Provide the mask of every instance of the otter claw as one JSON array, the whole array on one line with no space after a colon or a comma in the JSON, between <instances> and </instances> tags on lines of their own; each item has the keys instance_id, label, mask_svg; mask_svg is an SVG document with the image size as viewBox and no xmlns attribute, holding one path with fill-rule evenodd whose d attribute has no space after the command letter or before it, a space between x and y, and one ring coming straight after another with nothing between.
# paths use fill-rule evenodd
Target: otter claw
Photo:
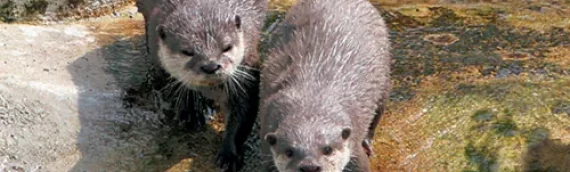
<instances>
[{"instance_id":1,"label":"otter claw","mask_svg":"<svg viewBox=\"0 0 570 172\"><path fill-rule=\"evenodd\" d=\"M220 152L216 161L216 165L224 172L237 172L238 170L238 161L239 159L237 154L233 152L229 151L224 151Z\"/></svg>"},{"instance_id":2,"label":"otter claw","mask_svg":"<svg viewBox=\"0 0 570 172\"><path fill-rule=\"evenodd\" d=\"M364 149L364 150L368 157L370 157L374 156L374 153L372 144L372 140L368 139L364 139L362 142L362 146Z\"/></svg>"}]
</instances>

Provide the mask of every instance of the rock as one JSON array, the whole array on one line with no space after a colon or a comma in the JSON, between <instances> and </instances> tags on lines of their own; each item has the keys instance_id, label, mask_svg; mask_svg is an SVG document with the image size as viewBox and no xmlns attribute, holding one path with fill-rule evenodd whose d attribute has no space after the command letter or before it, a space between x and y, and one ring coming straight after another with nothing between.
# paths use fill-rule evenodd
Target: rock
<instances>
[{"instance_id":1,"label":"rock","mask_svg":"<svg viewBox=\"0 0 570 172\"><path fill-rule=\"evenodd\" d=\"M556 12L556 10L552 8L548 7L541 7L539 11L542 13L552 13Z\"/></svg>"},{"instance_id":2,"label":"rock","mask_svg":"<svg viewBox=\"0 0 570 172\"><path fill-rule=\"evenodd\" d=\"M557 105L557 106L552 109L553 113L558 114L563 114L569 117L570 117L570 103L568 102L562 102Z\"/></svg>"},{"instance_id":3,"label":"rock","mask_svg":"<svg viewBox=\"0 0 570 172\"><path fill-rule=\"evenodd\" d=\"M118 8L126 5L133 0L4 0L0 2L0 20L6 22L18 22L41 21L47 22L54 21L69 17L91 17L104 15L114 11Z\"/></svg>"},{"instance_id":4,"label":"rock","mask_svg":"<svg viewBox=\"0 0 570 172\"><path fill-rule=\"evenodd\" d=\"M452 44L459 40L459 38L453 34L449 33L445 33L441 34L431 34L427 35L424 37L424 41L430 42L436 45L440 45L447 46Z\"/></svg>"},{"instance_id":5,"label":"rock","mask_svg":"<svg viewBox=\"0 0 570 172\"><path fill-rule=\"evenodd\" d=\"M502 69L500 70L499 70L496 76L498 78L503 78L508 76L512 74L511 73L509 69Z\"/></svg>"}]
</instances>

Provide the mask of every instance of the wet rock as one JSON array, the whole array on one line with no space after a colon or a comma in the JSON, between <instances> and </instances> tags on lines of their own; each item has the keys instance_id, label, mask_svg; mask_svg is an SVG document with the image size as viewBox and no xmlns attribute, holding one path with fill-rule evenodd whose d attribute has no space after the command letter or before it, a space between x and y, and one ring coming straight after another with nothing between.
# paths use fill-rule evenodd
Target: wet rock
<instances>
[{"instance_id":1,"label":"wet rock","mask_svg":"<svg viewBox=\"0 0 570 172\"><path fill-rule=\"evenodd\" d=\"M516 52L500 52L501 55L504 60L518 61L527 60L535 57L531 54L526 52L518 51L514 51Z\"/></svg>"},{"instance_id":2,"label":"wet rock","mask_svg":"<svg viewBox=\"0 0 570 172\"><path fill-rule=\"evenodd\" d=\"M445 33L441 34L430 34L425 36L424 39L425 41L430 42L436 45L440 45L447 46L452 44L459 40L459 38L453 34L449 33Z\"/></svg>"},{"instance_id":3,"label":"wet rock","mask_svg":"<svg viewBox=\"0 0 570 172\"><path fill-rule=\"evenodd\" d=\"M495 114L491 111L486 109L485 110L481 110L476 112L472 117L475 121L482 122L490 121L495 118Z\"/></svg>"},{"instance_id":4,"label":"wet rock","mask_svg":"<svg viewBox=\"0 0 570 172\"><path fill-rule=\"evenodd\" d=\"M544 6L534 5L526 8L533 11L541 12L539 13L553 13L557 12L557 11L556 7L552 6Z\"/></svg>"},{"instance_id":5,"label":"wet rock","mask_svg":"<svg viewBox=\"0 0 570 172\"><path fill-rule=\"evenodd\" d=\"M551 13L556 12L556 10L552 8L548 7L541 7L539 11L542 13Z\"/></svg>"},{"instance_id":6,"label":"wet rock","mask_svg":"<svg viewBox=\"0 0 570 172\"><path fill-rule=\"evenodd\" d=\"M0 20L5 22L36 21L46 21L46 22L59 20L65 17L90 17L99 16L111 13L118 8L126 5L132 0L5 0L0 2Z\"/></svg>"},{"instance_id":7,"label":"wet rock","mask_svg":"<svg viewBox=\"0 0 570 172\"><path fill-rule=\"evenodd\" d=\"M508 76L512 74L511 73L508 69L502 69L500 70L499 70L496 76L498 78L503 78Z\"/></svg>"},{"instance_id":8,"label":"wet rock","mask_svg":"<svg viewBox=\"0 0 570 172\"><path fill-rule=\"evenodd\" d=\"M549 72L545 69L536 69L531 72L535 75L547 75L548 73Z\"/></svg>"},{"instance_id":9,"label":"wet rock","mask_svg":"<svg viewBox=\"0 0 570 172\"><path fill-rule=\"evenodd\" d=\"M541 7L539 6L533 6L535 5L528 7L526 8L533 11L540 11L541 9Z\"/></svg>"},{"instance_id":10,"label":"wet rock","mask_svg":"<svg viewBox=\"0 0 570 172\"><path fill-rule=\"evenodd\" d=\"M570 102L560 102L552 108L552 112L556 114L562 114L566 115L570 117Z\"/></svg>"},{"instance_id":11,"label":"wet rock","mask_svg":"<svg viewBox=\"0 0 570 172\"><path fill-rule=\"evenodd\" d=\"M521 66L514 64L512 64L507 67L508 68L503 68L498 71L495 77L498 78L503 78L507 77L521 74L523 72L523 68Z\"/></svg>"},{"instance_id":12,"label":"wet rock","mask_svg":"<svg viewBox=\"0 0 570 172\"><path fill-rule=\"evenodd\" d=\"M481 75L485 76L489 76L490 75L496 71L495 66L487 66L483 67L480 71Z\"/></svg>"}]
</instances>

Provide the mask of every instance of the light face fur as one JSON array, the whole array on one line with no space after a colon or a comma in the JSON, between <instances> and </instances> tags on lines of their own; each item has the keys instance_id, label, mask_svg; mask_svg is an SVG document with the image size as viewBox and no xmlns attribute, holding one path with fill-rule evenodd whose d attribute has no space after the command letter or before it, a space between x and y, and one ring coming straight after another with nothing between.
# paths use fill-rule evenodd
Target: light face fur
<instances>
[{"instance_id":1,"label":"light face fur","mask_svg":"<svg viewBox=\"0 0 570 172\"><path fill-rule=\"evenodd\" d=\"M262 137L269 146L275 167L281 172L341 172L350 161L353 154L352 148L359 143L354 141L359 139L359 135L352 135L353 127L348 110L342 104L342 98L336 97L340 94L325 94L331 92L331 87L318 90L309 88L316 86L309 83L295 83L273 95L266 100L261 108L263 113L267 116L271 116L274 122L267 123L269 128L274 128L274 132L268 132Z\"/></svg>"},{"instance_id":2,"label":"light face fur","mask_svg":"<svg viewBox=\"0 0 570 172\"><path fill-rule=\"evenodd\" d=\"M233 47L224 53L222 49L221 52L215 52L221 54L217 57L213 56L198 51L203 48L197 48L198 47L205 44L197 44L196 48L191 48L187 49L193 49L195 54L191 56L182 52L183 50L175 48L170 48L163 40L159 40L158 46L160 62L169 73L188 87L203 86L210 86L221 83L227 80L229 76L235 75L237 68L243 59L245 51L245 44L242 31L240 31L234 36L237 41L223 41L226 42L237 42L231 46L232 43L220 43ZM207 65L207 62L212 63L216 63L221 65L221 70L216 71L214 74L210 74L206 73L199 68L203 65ZM225 40L230 40L233 38L229 37ZM203 61L201 63L196 61Z\"/></svg>"},{"instance_id":3,"label":"light face fur","mask_svg":"<svg viewBox=\"0 0 570 172\"><path fill-rule=\"evenodd\" d=\"M237 14L222 14L214 10L211 15L219 15L216 20L210 21L206 21L197 16L200 14L191 15L185 10L178 10L169 15L165 21L171 21L158 26L156 31L159 35L158 40L158 57L164 69L177 79L188 87L203 86L211 86L223 83L235 75L238 71L237 67L240 66L246 53L246 41L244 38L244 31L241 25L241 17ZM203 70L203 67L208 65L219 65L219 69L212 72ZM203 29L191 29L193 28L205 28ZM177 20L170 19L175 17ZM176 25L176 27L171 26Z\"/></svg>"},{"instance_id":4,"label":"light face fur","mask_svg":"<svg viewBox=\"0 0 570 172\"><path fill-rule=\"evenodd\" d=\"M340 111L327 111L312 109L306 107L316 107L306 103L302 106L296 105L296 103L282 103L276 101L271 103L272 109L271 113L281 113L285 117L284 121L275 132L267 133L264 138L269 145L275 166L280 172L338 172L343 170L350 160L352 152L351 147L353 146L351 140L351 127L350 120L332 120L323 117L337 117L341 119L349 116ZM294 96L289 95L284 97L279 101L296 102L301 99L288 99ZM316 105L321 102L316 102L313 104L324 108L326 106ZM334 114L315 114L323 112L332 113ZM302 118L302 116L313 116L313 118ZM343 110L340 108L332 108L338 110ZM297 109L292 111L284 109Z\"/></svg>"}]
</instances>

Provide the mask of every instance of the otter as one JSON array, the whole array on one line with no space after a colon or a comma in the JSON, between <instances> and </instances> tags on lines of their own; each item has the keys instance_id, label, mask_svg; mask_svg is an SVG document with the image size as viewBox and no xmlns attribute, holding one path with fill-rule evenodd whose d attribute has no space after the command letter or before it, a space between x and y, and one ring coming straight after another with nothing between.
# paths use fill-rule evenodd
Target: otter
<instances>
[{"instance_id":1,"label":"otter","mask_svg":"<svg viewBox=\"0 0 570 172\"><path fill-rule=\"evenodd\" d=\"M271 171L275 168L282 172L336 172L345 170L370 171L367 149L371 151L371 141L391 88L390 80L391 46L389 39L389 33L383 18L368 0L300 0L288 12L282 24L276 31L277 38L269 50L261 71L260 100L260 136L263 140L261 150L261 157L272 157L273 163L265 163L264 171ZM354 161L355 169L346 168L350 161Z\"/></svg>"},{"instance_id":2,"label":"otter","mask_svg":"<svg viewBox=\"0 0 570 172\"><path fill-rule=\"evenodd\" d=\"M207 98L216 101L225 115L225 128L222 144L216 160L217 166L228 171L238 171L241 165L242 147L257 117L259 95L259 61L257 49L261 34L261 28L264 22L268 0L137 0L137 6L144 17L148 52L152 59L167 73L187 88L194 91Z\"/></svg>"}]
</instances>

